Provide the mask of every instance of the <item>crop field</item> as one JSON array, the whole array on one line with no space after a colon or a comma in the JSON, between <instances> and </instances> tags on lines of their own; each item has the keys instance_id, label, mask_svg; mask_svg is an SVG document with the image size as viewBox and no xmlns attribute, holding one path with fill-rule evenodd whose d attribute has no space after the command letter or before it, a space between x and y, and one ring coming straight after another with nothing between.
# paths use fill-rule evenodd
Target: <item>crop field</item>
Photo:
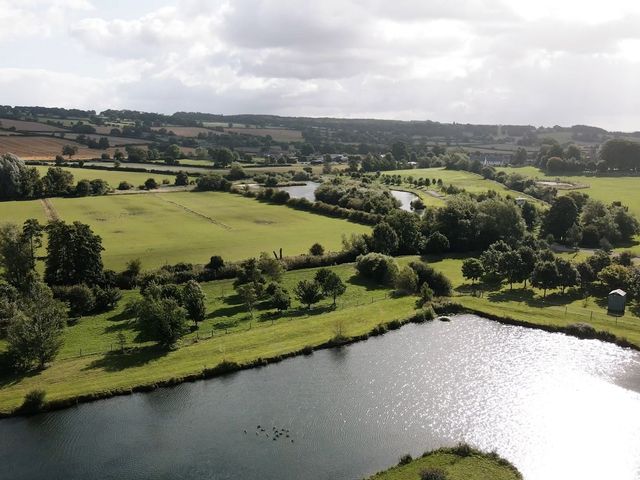
<instances>
[{"instance_id":1,"label":"crop field","mask_svg":"<svg viewBox=\"0 0 640 480\"><path fill-rule=\"evenodd\" d=\"M210 133L215 134L219 134L221 133L214 130L201 127L170 126L165 126L163 127L155 127L151 130L157 131L163 128L167 130L167 132L172 131L178 136L189 137L197 137L199 133L204 133L206 136Z\"/></svg>"},{"instance_id":2,"label":"crop field","mask_svg":"<svg viewBox=\"0 0 640 480\"><path fill-rule=\"evenodd\" d=\"M640 177L626 176L595 176L573 175L549 175L535 167L522 167L516 168L508 167L498 168L509 173L516 172L534 178L565 181L570 183L587 185L590 187L577 190L587 194L593 198L602 201L608 204L615 201L619 201L628 206L630 211L640 218ZM560 194L566 193L571 190L560 190Z\"/></svg>"},{"instance_id":3,"label":"crop field","mask_svg":"<svg viewBox=\"0 0 640 480\"><path fill-rule=\"evenodd\" d=\"M285 255L305 254L313 243L319 242L328 250L339 250L342 234L369 232L369 227L296 210L287 207L265 204L233 194L213 192L184 192L180 193L125 195L86 198L53 198L49 200L58 217L68 222L77 220L90 225L103 239L105 267L121 270L129 259L141 258L145 270L176 262L206 263L212 255L220 255L226 260L240 260L282 248ZM0 204L1 209L10 209L14 202Z\"/></svg>"},{"instance_id":4,"label":"crop field","mask_svg":"<svg viewBox=\"0 0 640 480\"><path fill-rule=\"evenodd\" d=\"M7 129L13 127L18 131L39 132L61 132L65 131L65 130L55 126L44 124L46 123L23 121L11 119L0 118L0 128Z\"/></svg>"},{"instance_id":5,"label":"crop field","mask_svg":"<svg viewBox=\"0 0 640 480\"><path fill-rule=\"evenodd\" d=\"M53 160L56 156L61 154L63 146L69 144L78 146L78 153L72 158L76 160L99 158L101 154L105 152L104 150L92 149L76 143L73 140L50 137L20 136L0 136L0 154L11 152L24 160ZM115 151L115 148L110 148L105 151L112 155Z\"/></svg>"},{"instance_id":6,"label":"crop field","mask_svg":"<svg viewBox=\"0 0 640 480\"><path fill-rule=\"evenodd\" d=\"M276 141L288 142L295 141L302 141L303 137L301 131L281 128L245 128L234 127L230 128L224 128L225 132L250 135L255 136L271 136Z\"/></svg>"}]
</instances>

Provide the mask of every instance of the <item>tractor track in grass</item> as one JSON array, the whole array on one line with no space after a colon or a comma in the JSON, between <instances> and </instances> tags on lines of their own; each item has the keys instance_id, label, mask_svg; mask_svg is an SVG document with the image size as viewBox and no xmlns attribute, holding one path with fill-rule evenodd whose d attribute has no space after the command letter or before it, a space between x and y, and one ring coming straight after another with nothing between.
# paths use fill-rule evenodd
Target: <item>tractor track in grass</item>
<instances>
[{"instance_id":1,"label":"tractor track in grass","mask_svg":"<svg viewBox=\"0 0 640 480\"><path fill-rule=\"evenodd\" d=\"M190 213L206 220L213 224L218 226L226 230L232 230L232 227L211 217L196 211L184 205L174 201L164 198L160 195L154 194L154 197L158 198L163 201L169 203L182 209Z\"/></svg>"},{"instance_id":2,"label":"tractor track in grass","mask_svg":"<svg viewBox=\"0 0 640 480\"><path fill-rule=\"evenodd\" d=\"M41 203L45 212L45 215L48 221L56 221L60 219L59 215L55 208L48 197L43 199L41 199Z\"/></svg>"}]
</instances>

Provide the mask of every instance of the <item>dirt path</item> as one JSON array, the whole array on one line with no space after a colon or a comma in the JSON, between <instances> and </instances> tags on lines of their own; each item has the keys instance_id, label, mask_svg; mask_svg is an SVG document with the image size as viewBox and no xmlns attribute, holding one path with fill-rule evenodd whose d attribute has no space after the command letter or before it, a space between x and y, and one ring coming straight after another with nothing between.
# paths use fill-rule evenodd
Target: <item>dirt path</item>
<instances>
[{"instance_id":1,"label":"dirt path","mask_svg":"<svg viewBox=\"0 0 640 480\"><path fill-rule=\"evenodd\" d=\"M232 230L232 227L221 222L216 220L213 218L201 213L191 209L177 202L170 200L158 195L155 195L156 197L165 202L169 203L178 207L188 212L206 220L218 226L227 230Z\"/></svg>"},{"instance_id":2,"label":"dirt path","mask_svg":"<svg viewBox=\"0 0 640 480\"><path fill-rule=\"evenodd\" d=\"M45 199L41 199L41 203L45 212L45 215L48 221L56 221L60 219L59 215L58 214L50 200L50 199L46 198Z\"/></svg>"}]
</instances>

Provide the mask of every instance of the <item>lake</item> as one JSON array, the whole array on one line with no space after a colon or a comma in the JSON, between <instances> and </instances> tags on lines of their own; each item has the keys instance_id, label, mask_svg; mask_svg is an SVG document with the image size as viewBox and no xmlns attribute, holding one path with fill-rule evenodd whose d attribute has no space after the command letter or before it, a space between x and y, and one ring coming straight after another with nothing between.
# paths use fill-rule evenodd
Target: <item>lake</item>
<instances>
[{"instance_id":1,"label":"lake","mask_svg":"<svg viewBox=\"0 0 640 480\"><path fill-rule=\"evenodd\" d=\"M283 187L278 187L278 189L288 192L291 198L304 198L312 202L316 201L314 193L316 189L321 185L317 182L308 181L303 185L299 185Z\"/></svg>"},{"instance_id":2,"label":"lake","mask_svg":"<svg viewBox=\"0 0 640 480\"><path fill-rule=\"evenodd\" d=\"M278 187L278 189L288 192L291 198L305 198L310 201L315 201L314 191L320 186L320 183L314 182L306 182L306 184L286 187ZM419 198L418 196L413 193L397 190L391 190L391 194L400 201L401 205L400 208L407 211L412 211L411 206L411 202Z\"/></svg>"},{"instance_id":3,"label":"lake","mask_svg":"<svg viewBox=\"0 0 640 480\"><path fill-rule=\"evenodd\" d=\"M636 480L640 478L640 353L606 343L500 324L469 315L453 317L452 321L412 325L344 348L325 350L261 368L148 393L114 398L27 418L0 420L0 477L8 479L176 479L359 479L395 464L403 453L417 454L463 440L485 450L494 450L512 461L528 480Z\"/></svg>"}]
</instances>

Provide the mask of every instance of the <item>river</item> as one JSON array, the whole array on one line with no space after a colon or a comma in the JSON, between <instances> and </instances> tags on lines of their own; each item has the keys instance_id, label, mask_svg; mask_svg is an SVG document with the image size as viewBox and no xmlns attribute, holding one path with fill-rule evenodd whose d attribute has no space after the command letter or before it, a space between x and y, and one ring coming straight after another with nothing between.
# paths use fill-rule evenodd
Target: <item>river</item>
<instances>
[{"instance_id":1,"label":"river","mask_svg":"<svg viewBox=\"0 0 640 480\"><path fill-rule=\"evenodd\" d=\"M516 464L527 480L637 480L640 476L640 354L611 344L500 324L472 316L456 316L450 321L412 325L344 348L325 350L261 368L147 393L109 399L28 418L0 420L0 477L13 480L54 478L75 479L359 479L394 464L403 453L417 454L464 439L479 448L496 451ZM274 428L283 433L274 440Z\"/></svg>"}]
</instances>

